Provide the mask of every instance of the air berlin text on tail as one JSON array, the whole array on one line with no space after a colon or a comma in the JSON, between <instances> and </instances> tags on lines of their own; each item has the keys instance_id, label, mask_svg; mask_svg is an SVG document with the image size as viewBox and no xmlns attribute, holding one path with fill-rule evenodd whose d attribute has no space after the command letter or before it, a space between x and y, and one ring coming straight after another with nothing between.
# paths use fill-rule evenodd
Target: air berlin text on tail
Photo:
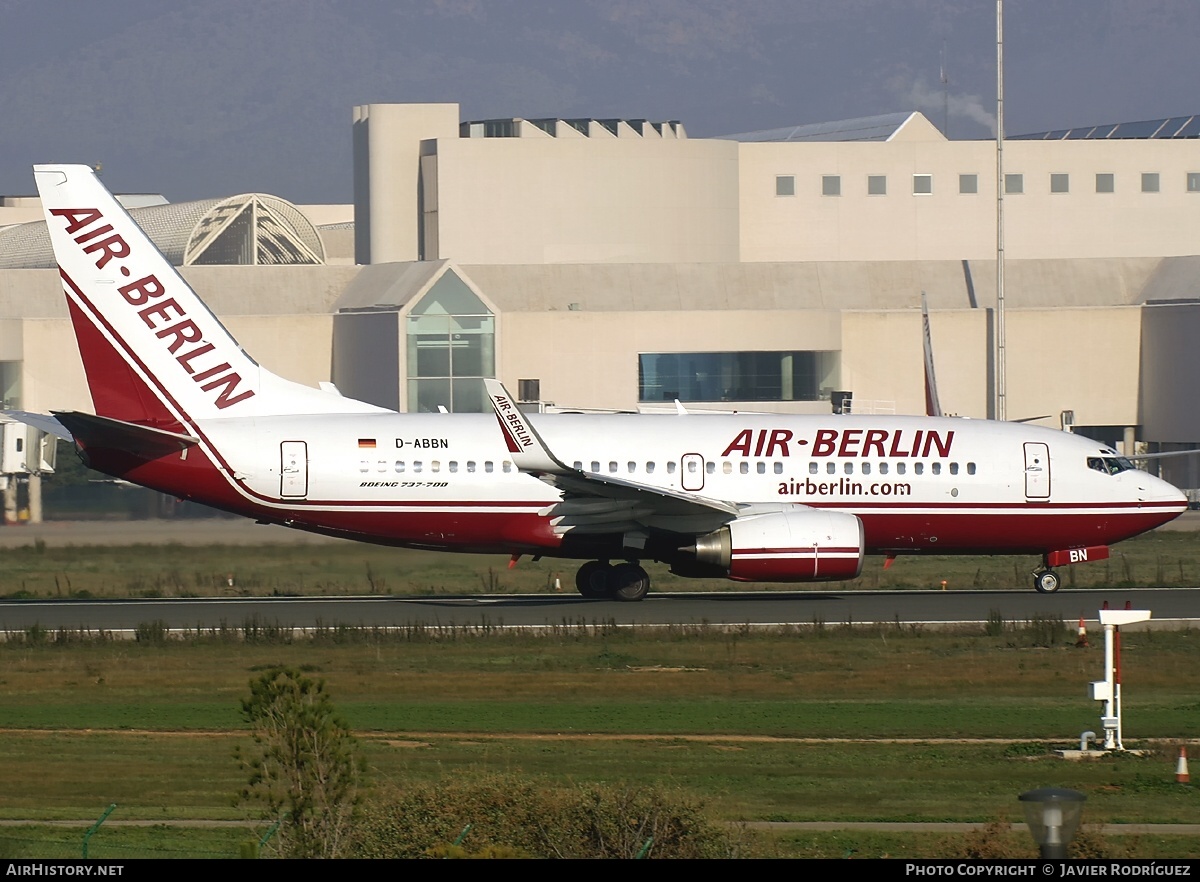
<instances>
[{"instance_id":1,"label":"air berlin text on tail","mask_svg":"<svg viewBox=\"0 0 1200 882\"><path fill-rule=\"evenodd\" d=\"M174 298L166 297L166 287L152 273L119 287L118 291L128 305L136 307L139 318L166 346L167 350L203 391L215 393L214 405L222 410L256 395L253 389L237 389L243 378L225 361L221 361L216 345L203 339L203 332ZM81 245L85 254L93 255L96 267L102 270L112 260L131 256L131 248L95 208L78 209L52 209L49 213L66 221L65 232ZM125 277L131 276L128 266L119 265L118 270Z\"/></svg>"}]
</instances>

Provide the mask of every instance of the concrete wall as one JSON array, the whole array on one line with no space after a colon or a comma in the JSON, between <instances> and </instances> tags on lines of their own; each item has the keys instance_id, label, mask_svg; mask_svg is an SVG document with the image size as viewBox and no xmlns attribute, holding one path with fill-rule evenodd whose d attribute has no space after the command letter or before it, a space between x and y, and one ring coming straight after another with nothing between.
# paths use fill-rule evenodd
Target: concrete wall
<instances>
[{"instance_id":1,"label":"concrete wall","mask_svg":"<svg viewBox=\"0 0 1200 882\"><path fill-rule=\"evenodd\" d=\"M344 395L395 410L403 410L404 392L400 382L405 370L401 330L401 319L396 311L342 313L333 318L333 381Z\"/></svg>"},{"instance_id":2,"label":"concrete wall","mask_svg":"<svg viewBox=\"0 0 1200 882\"><path fill-rule=\"evenodd\" d=\"M918 116L890 142L742 143L709 139L614 138L602 131L594 137L459 138L456 105L370 105L356 110L355 137L356 210L359 263L415 259L424 237L425 258L442 257L465 263L691 262L894 261L989 260L996 251L995 148L991 141L948 141ZM1008 141L1005 150L1005 173L1023 176L1023 193L1005 196L1006 248L1010 259L1132 258L1200 254L1200 192L1187 192L1187 174L1200 171L1200 148L1194 140L1131 140L1127 141ZM822 196L822 175L840 175L841 196ZM795 196L776 196L776 176L794 176ZM874 174L886 177L886 195L867 195L867 178ZM914 194L913 175L931 175L932 193ZM1068 174L1068 193L1051 193L1051 174ZM1096 193L1096 174L1114 175L1112 193ZM1159 192L1142 192L1142 173L1159 174ZM976 193L960 193L959 175L976 175Z\"/></svg>"},{"instance_id":3,"label":"concrete wall","mask_svg":"<svg viewBox=\"0 0 1200 882\"><path fill-rule=\"evenodd\" d=\"M739 156L742 261L993 259L996 251L995 148L991 141L910 141L882 143L742 143ZM1012 259L1136 257L1186 255L1200 253L1200 193L1187 191L1187 173L1200 170L1200 150L1195 141L1008 141L1005 146L1005 173L1023 175L1024 193L1005 195L1005 252ZM794 175L796 196L775 196L776 175ZM841 175L841 196L822 196L822 175ZM913 195L913 174L931 174L933 194ZM868 175L886 175L887 195L867 195ZM1142 172L1159 173L1160 193L1142 193ZM1050 193L1050 176L1055 173L1069 174L1068 193ZM1114 174L1113 193L1096 193L1096 173ZM959 193L960 174L977 175L978 193Z\"/></svg>"},{"instance_id":4,"label":"concrete wall","mask_svg":"<svg viewBox=\"0 0 1200 882\"><path fill-rule=\"evenodd\" d=\"M842 389L853 392L855 409L864 411L893 409L896 413L921 414L925 413L922 323L919 307L907 310L853 311L842 314ZM990 410L987 379L990 359L987 310L959 310L931 313L931 332L939 397L944 413L986 419Z\"/></svg>"},{"instance_id":5,"label":"concrete wall","mask_svg":"<svg viewBox=\"0 0 1200 882\"><path fill-rule=\"evenodd\" d=\"M1165 442L1186 443L1200 443L1200 364L1200 302L1147 306L1142 312L1141 395L1142 409L1140 421L1146 428L1146 437Z\"/></svg>"},{"instance_id":6,"label":"concrete wall","mask_svg":"<svg viewBox=\"0 0 1200 882\"><path fill-rule=\"evenodd\" d=\"M738 245L737 145L730 142L627 138L457 138L437 140L436 252L426 256L449 258L461 263L523 264L737 261Z\"/></svg>"},{"instance_id":7,"label":"concrete wall","mask_svg":"<svg viewBox=\"0 0 1200 882\"><path fill-rule=\"evenodd\" d=\"M430 139L458 139L458 104L369 104L355 107L353 115L353 139L356 247L356 262L362 264L420 259L420 225L422 208L419 175L419 162L423 141Z\"/></svg>"},{"instance_id":8,"label":"concrete wall","mask_svg":"<svg viewBox=\"0 0 1200 882\"><path fill-rule=\"evenodd\" d=\"M542 399L567 407L591 407L635 410L638 404L638 353L758 350L835 350L841 347L840 317L836 311L784 310L765 312L727 311L647 312L537 312L504 314L500 322L501 343L498 347L498 376L515 391L519 379L540 379ZM799 413L829 412L829 402L726 402L713 404L723 409L758 410Z\"/></svg>"}]
</instances>

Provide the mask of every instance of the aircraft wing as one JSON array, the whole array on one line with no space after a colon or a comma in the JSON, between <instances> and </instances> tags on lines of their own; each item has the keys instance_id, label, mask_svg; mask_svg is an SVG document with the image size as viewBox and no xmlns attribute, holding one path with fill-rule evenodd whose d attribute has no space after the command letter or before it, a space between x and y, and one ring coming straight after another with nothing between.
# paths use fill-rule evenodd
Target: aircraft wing
<instances>
[{"instance_id":1,"label":"aircraft wing","mask_svg":"<svg viewBox=\"0 0 1200 882\"><path fill-rule=\"evenodd\" d=\"M552 452L498 380L486 379L485 384L507 446L514 463L520 471L530 474L559 489L564 495L564 500L549 507L544 513L553 519L556 532L614 532L642 528L653 528L686 532L708 532L738 517L742 510L736 503L655 487L615 476L582 471L569 467Z\"/></svg>"}]
</instances>

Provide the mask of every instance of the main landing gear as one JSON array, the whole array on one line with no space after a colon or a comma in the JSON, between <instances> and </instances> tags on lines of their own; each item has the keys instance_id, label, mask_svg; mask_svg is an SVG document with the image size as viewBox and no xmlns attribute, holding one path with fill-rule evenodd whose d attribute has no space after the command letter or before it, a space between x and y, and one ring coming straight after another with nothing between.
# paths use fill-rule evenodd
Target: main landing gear
<instances>
[{"instance_id":1,"label":"main landing gear","mask_svg":"<svg viewBox=\"0 0 1200 882\"><path fill-rule=\"evenodd\" d=\"M1060 577L1052 570L1047 568L1038 570L1033 573L1034 587L1038 593L1048 594L1055 593L1060 588L1061 582Z\"/></svg>"},{"instance_id":2,"label":"main landing gear","mask_svg":"<svg viewBox=\"0 0 1200 882\"><path fill-rule=\"evenodd\" d=\"M622 601L641 601L649 591L650 581L648 574L638 563L632 561L611 565L606 561L597 560L583 564L576 573L576 587L580 594L587 598L607 598Z\"/></svg>"}]
</instances>

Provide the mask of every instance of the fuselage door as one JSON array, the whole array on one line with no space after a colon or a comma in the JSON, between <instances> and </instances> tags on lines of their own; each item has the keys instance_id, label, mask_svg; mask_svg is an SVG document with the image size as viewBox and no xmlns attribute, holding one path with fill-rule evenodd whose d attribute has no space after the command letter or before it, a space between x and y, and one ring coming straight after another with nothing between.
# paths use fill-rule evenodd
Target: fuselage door
<instances>
[{"instance_id":1,"label":"fuselage door","mask_svg":"<svg viewBox=\"0 0 1200 882\"><path fill-rule=\"evenodd\" d=\"M705 463L702 455L694 453L682 455L681 462L681 483L682 489L690 491L699 491L703 489L705 477L704 469Z\"/></svg>"},{"instance_id":2,"label":"fuselage door","mask_svg":"<svg viewBox=\"0 0 1200 882\"><path fill-rule=\"evenodd\" d=\"M1028 501L1048 501L1051 493L1051 479L1048 444L1039 442L1025 442L1024 446L1025 468L1025 494Z\"/></svg>"},{"instance_id":3,"label":"fuselage door","mask_svg":"<svg viewBox=\"0 0 1200 882\"><path fill-rule=\"evenodd\" d=\"M281 445L280 496L286 498L297 498L306 497L308 474L307 443L302 441L282 441Z\"/></svg>"}]
</instances>

